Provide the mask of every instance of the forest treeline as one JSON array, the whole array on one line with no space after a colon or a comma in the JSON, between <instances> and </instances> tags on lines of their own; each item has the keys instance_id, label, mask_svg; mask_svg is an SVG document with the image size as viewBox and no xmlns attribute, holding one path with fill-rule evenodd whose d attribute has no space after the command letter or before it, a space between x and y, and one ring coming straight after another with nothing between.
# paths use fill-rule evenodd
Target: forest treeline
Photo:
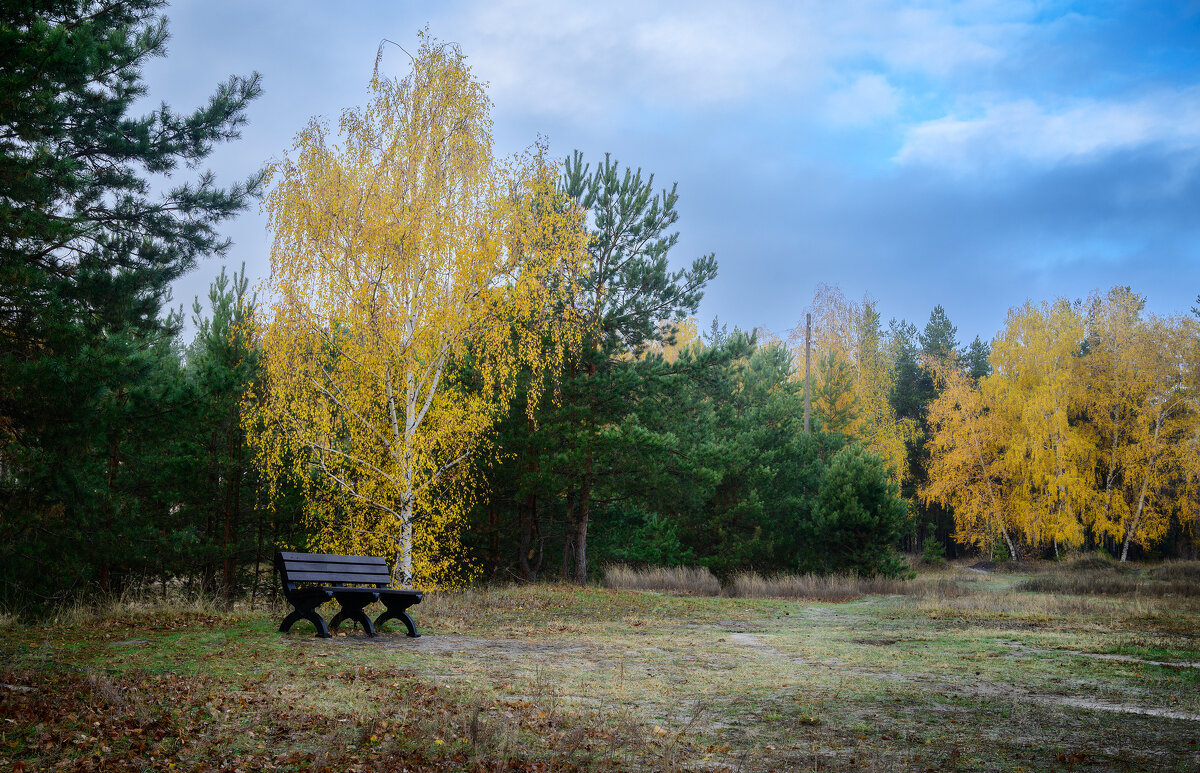
<instances>
[{"instance_id":1,"label":"forest treeline","mask_svg":"<svg viewBox=\"0 0 1200 773\"><path fill-rule=\"evenodd\" d=\"M313 118L283 161L225 188L197 168L219 142L234 141L260 88L258 75L231 78L194 112L129 113L146 91L139 77L147 58L165 53L166 27L157 0L115 3L36 3L5 9L0 36L0 415L0 604L16 610L132 588L190 588L226 598L273 592L270 558L277 547L383 553L402 584L452 585L478 578L586 580L608 562L708 566L716 572L835 571L896 575L908 570L898 550L1023 556L1090 546L1121 555L1195 555L1199 353L1195 316L1157 317L1127 288L1090 299L1018 306L993 341L962 343L941 305L922 326L882 318L876 304L822 286L813 298L811 336L802 323L786 338L695 321L704 290L718 272L711 254L673 271L678 192L609 157L554 162L541 145L508 160L492 157L490 103L458 48L425 35L407 77L372 76L370 103L333 127ZM191 304L191 340L168 287L198 262L231 257L219 226L264 195L273 233L270 276L259 299L243 271L218 276L207 298ZM806 432L805 357L811 357L810 430Z\"/></svg>"}]
</instances>

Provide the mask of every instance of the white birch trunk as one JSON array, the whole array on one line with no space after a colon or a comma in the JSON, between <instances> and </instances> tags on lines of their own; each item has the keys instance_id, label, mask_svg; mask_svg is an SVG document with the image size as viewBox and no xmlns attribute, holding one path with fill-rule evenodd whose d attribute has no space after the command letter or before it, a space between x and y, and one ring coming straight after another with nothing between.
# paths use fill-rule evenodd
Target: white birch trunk
<instances>
[{"instance_id":1,"label":"white birch trunk","mask_svg":"<svg viewBox=\"0 0 1200 773\"><path fill-rule=\"evenodd\" d=\"M1019 558L1014 544L1004 523L1003 513L999 512L999 507L995 493L992 486L991 479L983 459L982 451L977 440L972 437L972 444L976 454L976 458L983 478L985 482L993 510L998 516L997 521L1001 534L1009 550L1010 558L1015 561Z\"/></svg>"},{"instance_id":2,"label":"white birch trunk","mask_svg":"<svg viewBox=\"0 0 1200 773\"><path fill-rule=\"evenodd\" d=\"M387 366L385 374L389 416L392 432L392 440L397 460L401 462L402 482L407 490L402 495L400 516L401 520L400 535L395 539L396 549L393 564L393 580L407 587L411 586L412 573L411 536L411 502L407 494L411 489L411 467L403 463L408 454L405 444L407 432L402 435L400 430L391 367ZM410 529L403 528L406 523L410 525Z\"/></svg>"},{"instance_id":3,"label":"white birch trunk","mask_svg":"<svg viewBox=\"0 0 1200 773\"><path fill-rule=\"evenodd\" d=\"M1156 458L1157 442L1163 420L1163 414L1161 410L1156 419L1151 458L1147 462L1142 485L1134 518L1126 533L1122 550L1120 561L1126 562L1130 545L1143 513L1148 485Z\"/></svg>"},{"instance_id":4,"label":"white birch trunk","mask_svg":"<svg viewBox=\"0 0 1200 773\"><path fill-rule=\"evenodd\" d=\"M403 443L403 473L402 478L404 487L401 514L400 537L401 553L398 565L399 583L405 587L413 587L413 564L412 541L415 493L414 489L414 472L413 468L414 454L413 444L415 439L417 416L417 396L414 375L410 367L406 374L405 397L405 421Z\"/></svg>"}]
</instances>

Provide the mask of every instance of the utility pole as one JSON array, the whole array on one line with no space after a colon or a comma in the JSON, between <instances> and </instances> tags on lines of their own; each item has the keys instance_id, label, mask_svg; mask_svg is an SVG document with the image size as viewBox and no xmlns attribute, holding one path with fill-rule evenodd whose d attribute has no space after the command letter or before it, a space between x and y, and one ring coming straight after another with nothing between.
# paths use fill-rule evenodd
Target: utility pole
<instances>
[{"instance_id":1,"label":"utility pole","mask_svg":"<svg viewBox=\"0 0 1200 773\"><path fill-rule=\"evenodd\" d=\"M810 434L810 375L811 353L811 313L806 313L806 335L805 339L806 349L805 380L804 428L805 435Z\"/></svg>"}]
</instances>

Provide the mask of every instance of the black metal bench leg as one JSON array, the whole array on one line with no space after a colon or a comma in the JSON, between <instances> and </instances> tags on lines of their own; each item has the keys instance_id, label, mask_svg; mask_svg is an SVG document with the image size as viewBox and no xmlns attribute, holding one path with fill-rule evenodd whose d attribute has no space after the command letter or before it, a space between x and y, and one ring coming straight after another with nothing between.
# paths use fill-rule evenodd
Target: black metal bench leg
<instances>
[{"instance_id":1,"label":"black metal bench leg","mask_svg":"<svg viewBox=\"0 0 1200 773\"><path fill-rule=\"evenodd\" d=\"M388 609L377 617L374 624L377 630L382 623L392 619L398 619L402 621L407 629L407 634L409 637L416 638L420 637L414 622L407 613L407 607L396 610Z\"/></svg>"},{"instance_id":2,"label":"black metal bench leg","mask_svg":"<svg viewBox=\"0 0 1200 773\"><path fill-rule=\"evenodd\" d=\"M344 620L352 620L359 623L368 637L376 637L376 631L370 619L363 610L363 607L373 601L374 597L364 597L360 595L340 596L335 592L335 596L341 605L341 609L330 622L330 628L335 631Z\"/></svg>"},{"instance_id":3,"label":"black metal bench leg","mask_svg":"<svg viewBox=\"0 0 1200 773\"><path fill-rule=\"evenodd\" d=\"M331 634L322 617L312 608L303 609L298 607L284 619L278 631L284 633L288 632L293 625L301 620L307 620L313 624L316 629L316 636L322 638L330 638Z\"/></svg>"}]
</instances>

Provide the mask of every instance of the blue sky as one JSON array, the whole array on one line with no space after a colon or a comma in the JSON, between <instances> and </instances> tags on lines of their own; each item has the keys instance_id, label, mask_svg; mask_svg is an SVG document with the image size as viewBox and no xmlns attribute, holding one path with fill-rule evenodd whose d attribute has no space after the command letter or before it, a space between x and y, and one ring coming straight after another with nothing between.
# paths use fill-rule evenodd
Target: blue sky
<instances>
[{"instance_id":1,"label":"blue sky","mask_svg":"<svg viewBox=\"0 0 1200 773\"><path fill-rule=\"evenodd\" d=\"M1133 286L1157 313L1186 312L1200 291L1200 3L970 1L961 3L825 2L625 2L581 4L544 0L426 3L405 2L257 3L188 0L172 4L170 54L146 68L151 98L181 109L199 104L227 75L261 71L266 94L252 106L242 141L217 149L209 166L229 181L283 154L307 119L361 104L377 47L384 36L414 51L419 28L460 45L494 101L497 151L514 153L544 135L556 155L613 156L680 188L680 240L672 259L680 267L702 253L715 252L721 268L701 307L700 318L785 334L800 321L817 285L837 285L851 298L874 298L882 315L923 325L934 305L943 304L964 342L978 334L988 340L1002 327L1007 310L1028 299L1079 298L1117 284ZM252 210L227 229L236 243L227 263L245 262L252 279L267 273L270 239L262 214ZM176 286L176 304L204 294L219 265L210 260ZM402 76L407 57L393 47L385 52L384 70Z\"/></svg>"}]
</instances>

